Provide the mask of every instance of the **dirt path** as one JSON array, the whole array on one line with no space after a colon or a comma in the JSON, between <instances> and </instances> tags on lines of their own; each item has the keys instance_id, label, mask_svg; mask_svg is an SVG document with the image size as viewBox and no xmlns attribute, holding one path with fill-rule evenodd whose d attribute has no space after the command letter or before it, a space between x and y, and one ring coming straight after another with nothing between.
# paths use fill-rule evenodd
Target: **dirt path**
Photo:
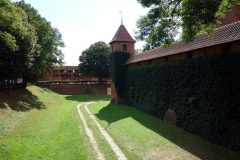
<instances>
[{"instance_id":1,"label":"dirt path","mask_svg":"<svg viewBox=\"0 0 240 160\"><path fill-rule=\"evenodd\" d=\"M84 124L84 127L88 136L90 139L90 141L98 156L98 159L103 160L105 159L103 154L102 154L98 148L98 145L95 139L92 131L88 126L83 114L82 113L80 109L80 108L83 104L85 109L89 115L93 120L94 122L98 127L100 131L105 138L106 140L109 144L117 156L119 160L127 160L126 156L124 154L120 149L109 135L105 129L100 125L92 114L86 106L90 104L95 102L93 101L94 102L90 102L80 103L77 107L78 112L80 117Z\"/></svg>"}]
</instances>

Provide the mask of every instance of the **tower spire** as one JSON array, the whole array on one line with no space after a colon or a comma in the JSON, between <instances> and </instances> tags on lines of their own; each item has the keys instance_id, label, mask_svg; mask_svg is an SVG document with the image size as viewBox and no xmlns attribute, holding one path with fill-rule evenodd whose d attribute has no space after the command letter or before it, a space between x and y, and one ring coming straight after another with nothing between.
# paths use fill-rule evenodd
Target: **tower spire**
<instances>
[{"instance_id":1,"label":"tower spire","mask_svg":"<svg viewBox=\"0 0 240 160\"><path fill-rule=\"evenodd\" d=\"M123 25L123 20L122 11L119 11L120 14L121 12L121 25Z\"/></svg>"}]
</instances>

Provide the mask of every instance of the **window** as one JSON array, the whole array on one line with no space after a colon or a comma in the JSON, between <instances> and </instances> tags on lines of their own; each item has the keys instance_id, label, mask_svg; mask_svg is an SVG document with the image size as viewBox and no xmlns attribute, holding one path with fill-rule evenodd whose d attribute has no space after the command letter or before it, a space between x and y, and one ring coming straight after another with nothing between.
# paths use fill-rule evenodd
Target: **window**
<instances>
[{"instance_id":1,"label":"window","mask_svg":"<svg viewBox=\"0 0 240 160\"><path fill-rule=\"evenodd\" d=\"M125 43L123 46L123 51L127 51L127 45Z\"/></svg>"}]
</instances>

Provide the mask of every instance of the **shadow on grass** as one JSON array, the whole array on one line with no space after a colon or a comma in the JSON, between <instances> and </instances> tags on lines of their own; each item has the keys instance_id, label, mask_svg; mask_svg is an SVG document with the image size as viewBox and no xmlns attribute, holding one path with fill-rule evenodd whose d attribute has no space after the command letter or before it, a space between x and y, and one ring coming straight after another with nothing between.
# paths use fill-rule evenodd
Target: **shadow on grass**
<instances>
[{"instance_id":1,"label":"shadow on grass","mask_svg":"<svg viewBox=\"0 0 240 160\"><path fill-rule=\"evenodd\" d=\"M201 159L236 159L240 158L239 154L236 154L229 150L223 148L219 146L214 145L204 140L197 136L195 136L175 126L168 124L161 120L155 117L147 115L131 107L124 105L116 105L111 103L100 110L99 113L95 114L100 120L103 120L109 123L108 126L117 121L130 117L137 121L144 126L170 141L188 152L196 156Z\"/></svg>"},{"instance_id":2,"label":"shadow on grass","mask_svg":"<svg viewBox=\"0 0 240 160\"><path fill-rule=\"evenodd\" d=\"M18 89L9 90L2 92L0 92L0 109L5 109L8 107L12 109L13 110L24 112L30 111L32 109L39 109L37 110L43 109L45 108L43 103L39 100L37 96L33 95L31 92L26 89L22 89L20 88Z\"/></svg>"},{"instance_id":3,"label":"shadow on grass","mask_svg":"<svg viewBox=\"0 0 240 160\"><path fill-rule=\"evenodd\" d=\"M84 102L93 100L102 99L109 98L110 100L110 96L105 96L90 94L68 94L70 95L66 94L62 94L62 95L66 95L65 99L67 100L80 102Z\"/></svg>"}]
</instances>

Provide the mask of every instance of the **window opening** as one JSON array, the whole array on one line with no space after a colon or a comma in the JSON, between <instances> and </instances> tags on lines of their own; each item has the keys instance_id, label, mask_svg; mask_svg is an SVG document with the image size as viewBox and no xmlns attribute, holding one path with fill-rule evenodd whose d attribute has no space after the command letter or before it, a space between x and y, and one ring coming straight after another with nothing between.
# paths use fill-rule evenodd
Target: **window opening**
<instances>
[{"instance_id":1,"label":"window opening","mask_svg":"<svg viewBox=\"0 0 240 160\"><path fill-rule=\"evenodd\" d=\"M123 51L127 51L127 45L125 43L123 46Z\"/></svg>"}]
</instances>

